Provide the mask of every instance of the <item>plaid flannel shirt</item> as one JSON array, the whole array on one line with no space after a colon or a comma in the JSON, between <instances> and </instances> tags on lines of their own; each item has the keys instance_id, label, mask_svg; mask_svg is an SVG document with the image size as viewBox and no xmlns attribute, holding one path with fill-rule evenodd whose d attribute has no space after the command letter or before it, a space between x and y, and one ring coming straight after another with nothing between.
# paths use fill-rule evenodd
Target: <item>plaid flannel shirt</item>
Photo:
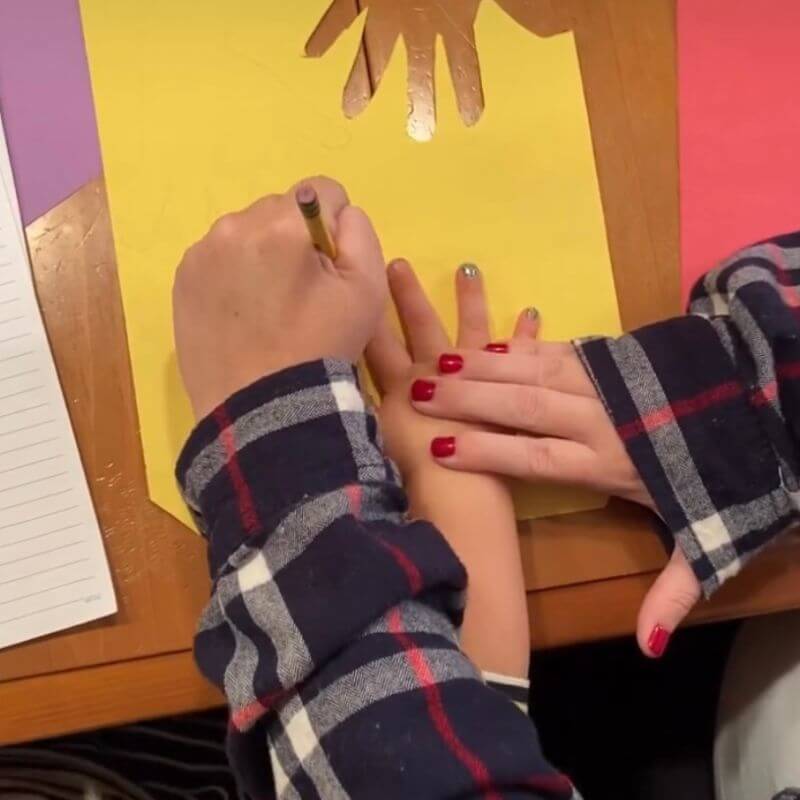
<instances>
[{"instance_id":1,"label":"plaid flannel shirt","mask_svg":"<svg viewBox=\"0 0 800 800\"><path fill-rule=\"evenodd\" d=\"M338 361L303 364L266 378L234 395L196 428L179 459L177 473L186 501L208 541L213 590L195 641L196 658L203 673L226 693L230 709L229 756L246 792L252 798L538 798L575 798L570 781L546 764L532 721L506 696L487 685L458 647L457 629L461 621L466 572L438 531L428 523L407 520L405 498L396 471L383 453L374 416L366 410L352 366Z\"/></svg>"},{"instance_id":2,"label":"plaid flannel shirt","mask_svg":"<svg viewBox=\"0 0 800 800\"><path fill-rule=\"evenodd\" d=\"M755 246L734 256L699 282L691 294L689 315L645 327L618 339L593 339L575 345L666 525L694 571L708 597L754 555L798 519L800 449L800 233L793 233Z\"/></svg>"}]
</instances>

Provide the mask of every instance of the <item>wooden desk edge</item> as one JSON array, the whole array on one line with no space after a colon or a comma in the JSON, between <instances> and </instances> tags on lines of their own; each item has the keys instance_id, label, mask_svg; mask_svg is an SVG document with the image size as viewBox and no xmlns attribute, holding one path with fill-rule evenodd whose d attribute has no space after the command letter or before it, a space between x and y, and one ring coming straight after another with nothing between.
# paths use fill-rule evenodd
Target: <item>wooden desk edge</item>
<instances>
[{"instance_id":1,"label":"wooden desk edge","mask_svg":"<svg viewBox=\"0 0 800 800\"><path fill-rule=\"evenodd\" d=\"M0 683L0 708L3 712L0 727L0 745L14 744L71 733L211 708L224 704L221 694L202 677L195 666L191 651L174 653Z\"/></svg>"},{"instance_id":2,"label":"wooden desk edge","mask_svg":"<svg viewBox=\"0 0 800 800\"><path fill-rule=\"evenodd\" d=\"M223 704L223 697L198 673L190 650L0 683L0 707L3 711L0 729L0 745L10 744L215 707ZM593 639L630 635L634 629L636 610L656 575L651 573L529 593L528 603L531 614L531 638L534 649L551 648ZM691 624L765 614L800 606L796 568L779 547L764 553L760 561L722 589L711 602L699 604L691 618Z\"/></svg>"},{"instance_id":3,"label":"wooden desk edge","mask_svg":"<svg viewBox=\"0 0 800 800\"><path fill-rule=\"evenodd\" d=\"M658 573L650 572L582 584L570 585L528 593L531 644L533 651L629 635L635 631L638 611L642 601ZM685 624L697 624L749 617L800 608L800 585L797 568L798 543L794 538L766 550L738 576L730 581L709 601L700 601Z\"/></svg>"}]
</instances>

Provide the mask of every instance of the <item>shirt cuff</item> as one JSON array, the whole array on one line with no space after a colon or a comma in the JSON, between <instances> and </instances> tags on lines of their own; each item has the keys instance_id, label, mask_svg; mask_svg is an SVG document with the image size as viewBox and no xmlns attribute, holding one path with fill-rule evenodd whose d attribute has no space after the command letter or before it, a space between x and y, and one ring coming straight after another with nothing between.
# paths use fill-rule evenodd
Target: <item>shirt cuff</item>
<instances>
[{"instance_id":1,"label":"shirt cuff","mask_svg":"<svg viewBox=\"0 0 800 800\"><path fill-rule=\"evenodd\" d=\"M178 460L176 474L182 493L202 532L209 540L213 575L245 539L250 539L273 529L281 517L303 500L350 485L379 484L392 495L388 506L394 503L398 511L404 511L406 503L395 468L383 455L376 418L365 406L353 364L336 360L323 360L301 364L266 377L236 393L201 422L191 434Z\"/></svg>"},{"instance_id":2,"label":"shirt cuff","mask_svg":"<svg viewBox=\"0 0 800 800\"><path fill-rule=\"evenodd\" d=\"M781 482L779 466L756 410L757 401L738 371L733 357L713 323L705 318L688 316L649 326L617 339L593 339L574 343L579 355L660 514L700 582L706 597L741 569L745 562L788 524L795 511Z\"/></svg>"}]
</instances>

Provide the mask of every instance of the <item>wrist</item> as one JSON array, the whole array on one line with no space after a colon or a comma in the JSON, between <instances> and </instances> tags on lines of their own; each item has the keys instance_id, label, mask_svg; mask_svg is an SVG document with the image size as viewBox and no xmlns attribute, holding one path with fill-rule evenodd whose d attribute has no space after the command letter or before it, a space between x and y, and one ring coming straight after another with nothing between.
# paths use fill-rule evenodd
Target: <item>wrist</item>
<instances>
[{"instance_id":1,"label":"wrist","mask_svg":"<svg viewBox=\"0 0 800 800\"><path fill-rule=\"evenodd\" d=\"M472 510L479 510L494 507L502 518L513 517L513 503L510 489L503 479L493 475L451 471L430 460L426 461L415 468L405 473L405 487L412 516L427 519L437 524L443 524L450 518L462 518Z\"/></svg>"}]
</instances>

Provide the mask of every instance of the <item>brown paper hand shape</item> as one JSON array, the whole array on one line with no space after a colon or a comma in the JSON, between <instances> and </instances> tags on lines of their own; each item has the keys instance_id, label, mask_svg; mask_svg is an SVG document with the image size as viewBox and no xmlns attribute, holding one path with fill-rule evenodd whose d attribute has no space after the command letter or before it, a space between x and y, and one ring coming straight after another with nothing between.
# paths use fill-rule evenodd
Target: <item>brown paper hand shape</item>
<instances>
[{"instance_id":1,"label":"brown paper hand shape","mask_svg":"<svg viewBox=\"0 0 800 800\"><path fill-rule=\"evenodd\" d=\"M429 140L435 129L436 115L434 67L437 35L442 38L461 117L469 127L479 120L484 108L484 97L474 31L474 25L481 0L333 0L306 45L306 54L315 58L324 55L343 32L353 23L360 13L359 6L367 11L363 40L344 90L344 109L348 116L356 116L368 105L388 66L398 39L403 38L408 56L409 135L418 140ZM542 9L543 0L495 0L503 9L528 29L541 35L549 35L562 28L552 22L553 14ZM368 67L364 59L363 47L367 48L369 55Z\"/></svg>"}]
</instances>

